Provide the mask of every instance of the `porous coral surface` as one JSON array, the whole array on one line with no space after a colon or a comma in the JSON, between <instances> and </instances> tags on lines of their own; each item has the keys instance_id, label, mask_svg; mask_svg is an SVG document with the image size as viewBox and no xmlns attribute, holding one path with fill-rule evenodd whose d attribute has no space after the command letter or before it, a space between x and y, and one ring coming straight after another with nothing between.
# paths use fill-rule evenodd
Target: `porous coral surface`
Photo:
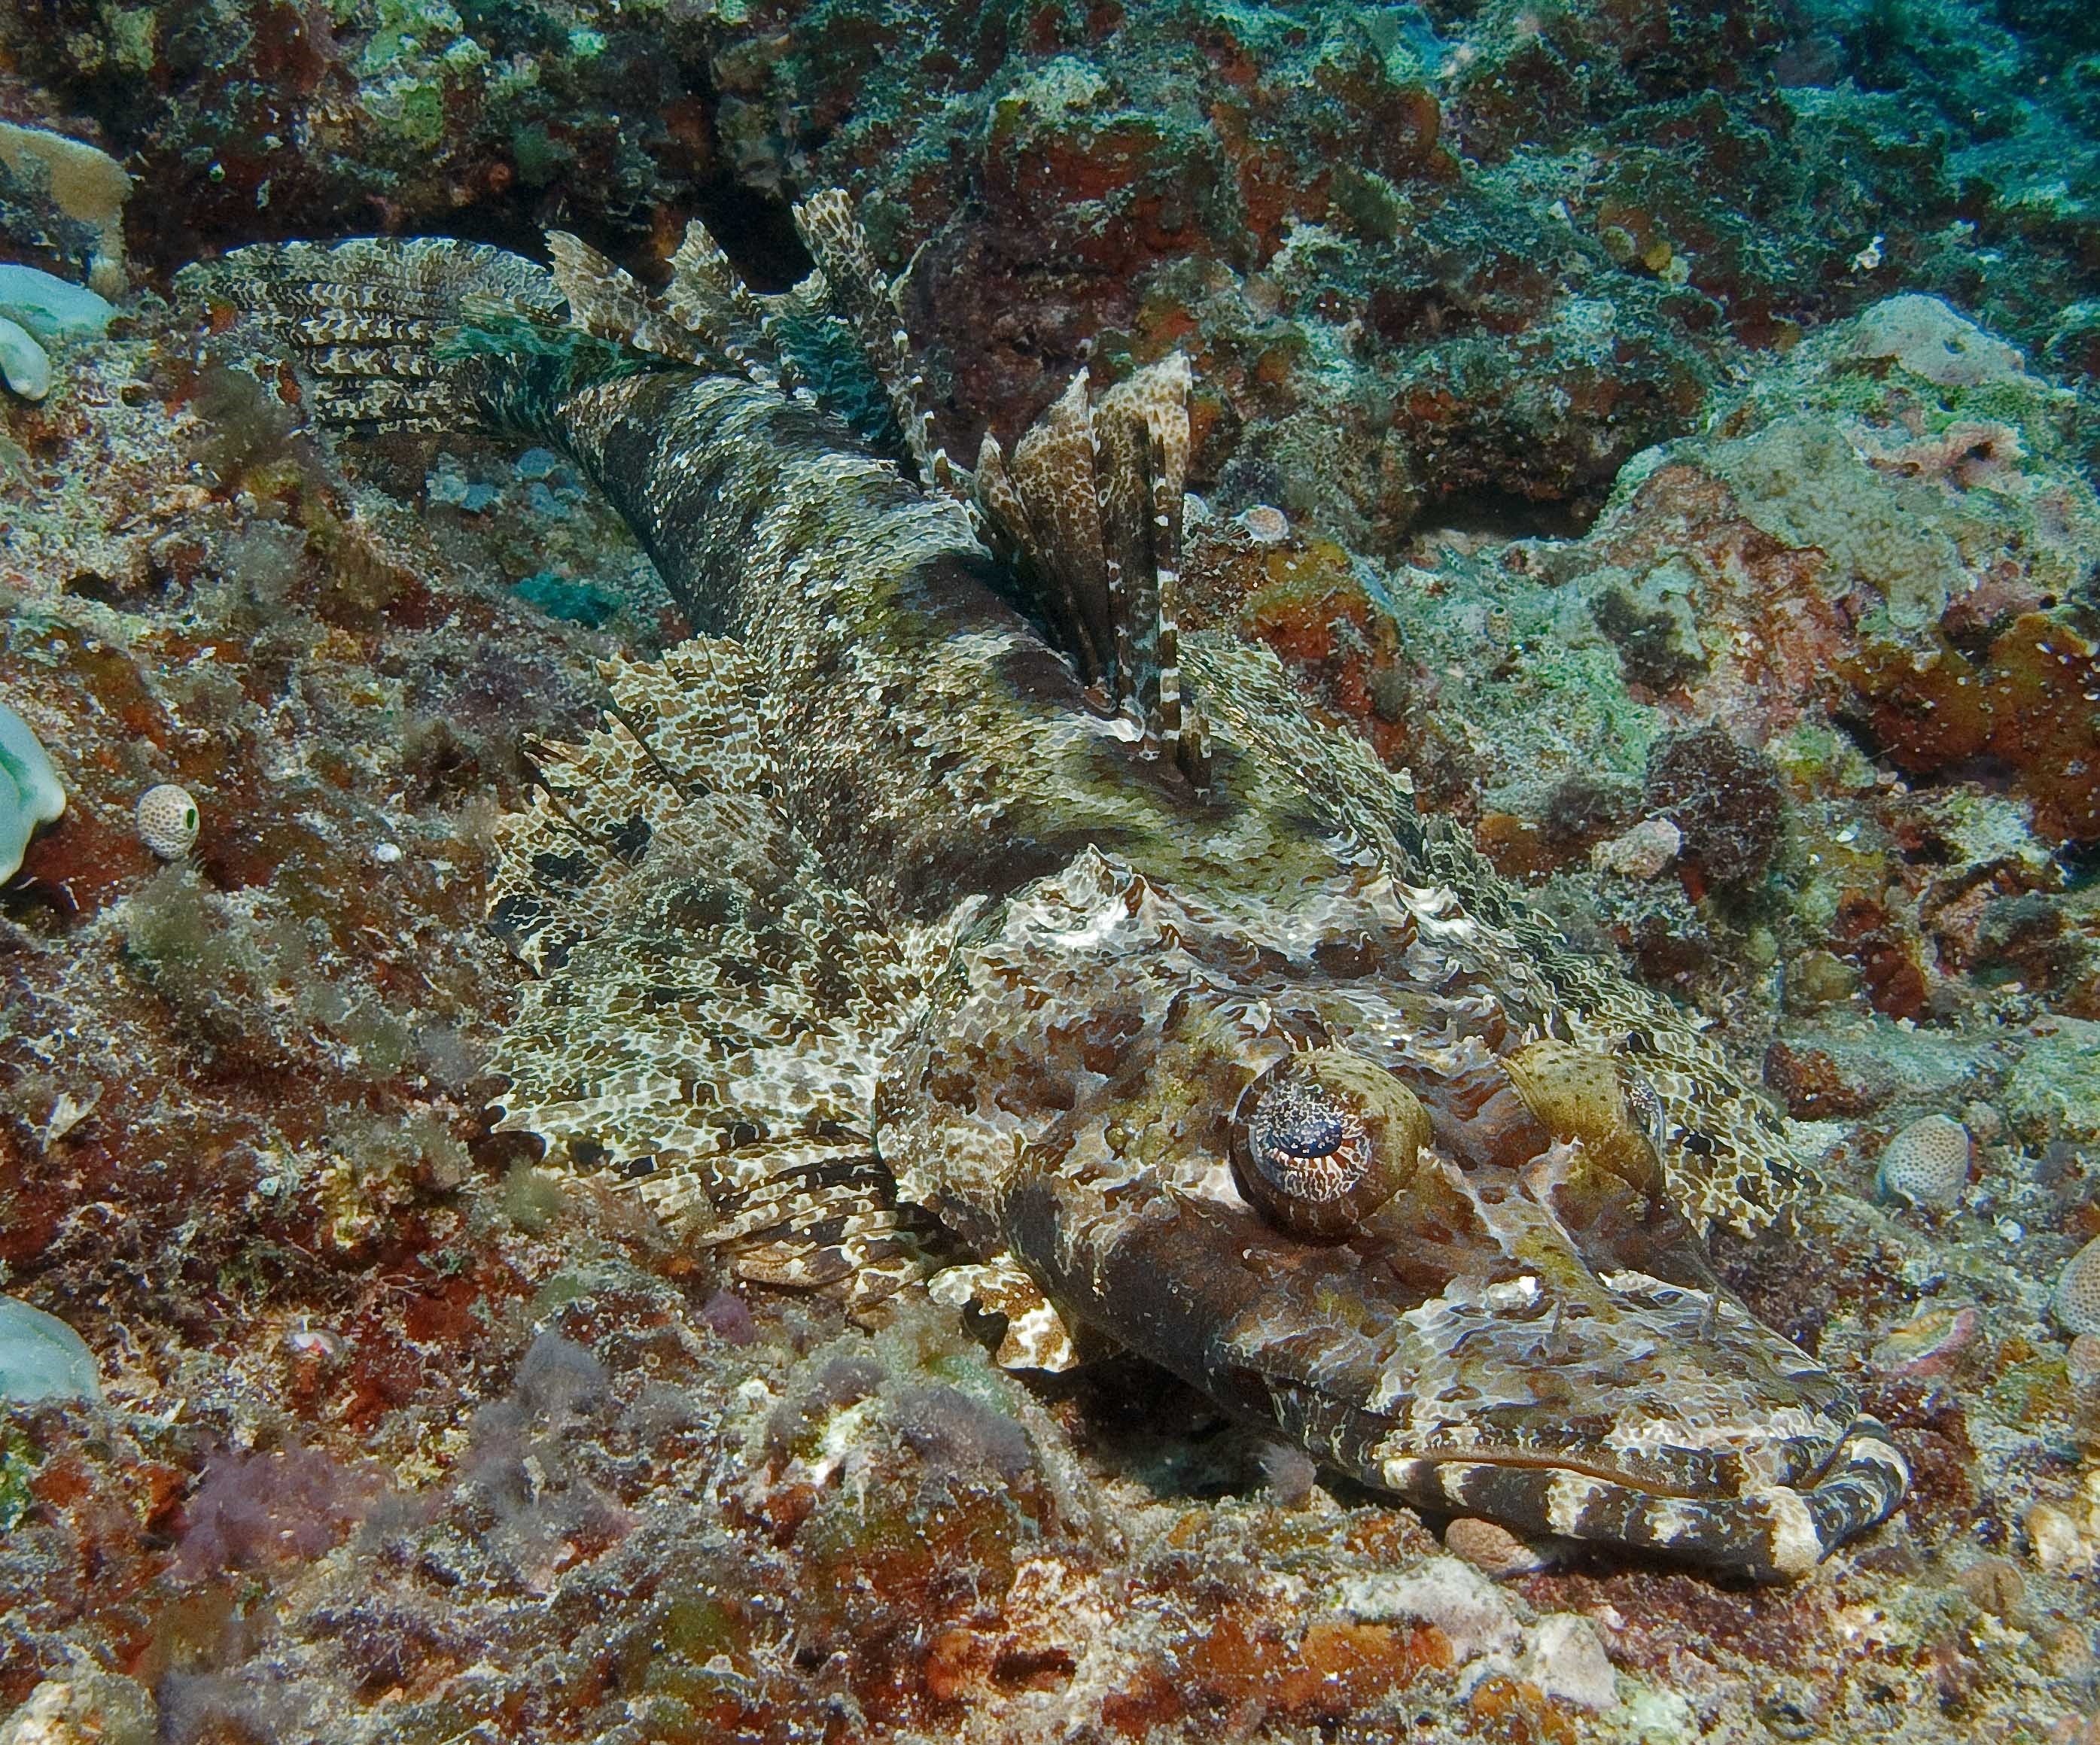
<instances>
[{"instance_id":1,"label":"porous coral surface","mask_svg":"<svg viewBox=\"0 0 2100 1745\"><path fill-rule=\"evenodd\" d=\"M2063 1267L2099 1230L2100 884L2100 505L2094 495L2100 42L2083 10L2018 0L1855 7L911 7L902 1L52 3L0 20L0 116L104 145L131 168L130 284L112 336L55 349L48 397L0 405L0 690L51 751L69 800L0 898L0 1281L87 1339L105 1398L12 1405L0 1421L0 1708L14 1736L227 1741L689 1740L2089 1741L2100 1684L2100 1369L2051 1311ZM1694 1007L1784 1108L1828 1185L1795 1227L1716 1257L1760 1315L1861 1386L1915 1470L1904 1509L1797 1586L1754 1590L1604 1555L1555 1564L1324 1478L1127 1359L1047 1380L1004 1375L954 1311L911 1302L871 1333L823 1298L736 1290L627 1199L555 1177L490 1126L485 1058L522 973L481 925L493 820L524 800L532 741L575 737L601 700L594 661L682 635L626 535L554 457L457 442L332 450L302 429L295 391L201 361L164 275L196 253L266 236L444 229L523 247L558 221L649 267L699 212L761 280L799 271L782 194L854 185L933 371L943 439L1011 438L1083 360L1105 376L1181 346L1202 396L1187 617L1256 635L1583 942ZM1935 1113L1968 1130L1970 1179L1946 1204L1882 1201L1875 1179L1890 1140ZM77 278L95 245L46 186L0 184L5 257ZM196 796L202 828L186 859L162 866L135 831L139 795L167 782Z\"/></svg>"}]
</instances>

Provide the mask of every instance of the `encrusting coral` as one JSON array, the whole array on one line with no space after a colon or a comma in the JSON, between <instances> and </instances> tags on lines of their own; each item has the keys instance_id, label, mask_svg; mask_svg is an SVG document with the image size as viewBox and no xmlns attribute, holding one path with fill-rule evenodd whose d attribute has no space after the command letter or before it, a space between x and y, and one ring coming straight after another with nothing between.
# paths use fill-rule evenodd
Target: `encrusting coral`
<instances>
[{"instance_id":1,"label":"encrusting coral","mask_svg":"<svg viewBox=\"0 0 2100 1745\"><path fill-rule=\"evenodd\" d=\"M1882 1192L1915 1205L1943 1207L1955 1204L1967 1183L1972 1152L1971 1137L1965 1126L1949 1116L1931 1113L1908 1124L1890 1139L1882 1152L1877 1179Z\"/></svg>"}]
</instances>

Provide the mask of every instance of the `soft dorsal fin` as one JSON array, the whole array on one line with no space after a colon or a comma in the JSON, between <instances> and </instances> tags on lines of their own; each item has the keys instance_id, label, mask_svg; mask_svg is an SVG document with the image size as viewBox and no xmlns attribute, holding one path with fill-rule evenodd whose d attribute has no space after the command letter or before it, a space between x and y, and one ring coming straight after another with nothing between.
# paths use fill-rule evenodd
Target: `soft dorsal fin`
<instances>
[{"instance_id":1,"label":"soft dorsal fin","mask_svg":"<svg viewBox=\"0 0 2100 1745\"><path fill-rule=\"evenodd\" d=\"M881 382L902 437L921 481L926 487L966 500L968 480L933 438L933 417L924 406L925 377L897 311L894 285L880 271L844 190L822 190L794 208L795 226L821 274L821 290L832 313L854 334L870 368Z\"/></svg>"},{"instance_id":2,"label":"soft dorsal fin","mask_svg":"<svg viewBox=\"0 0 2100 1745\"><path fill-rule=\"evenodd\" d=\"M1040 616L1103 699L1132 721L1149 755L1170 758L1196 787L1208 785L1208 736L1194 700L1184 694L1178 657L1177 603L1184 495L1189 449L1188 362L1179 353L1140 372L1093 402L1083 370L1018 441L1010 460L987 434L975 478L978 506L995 544L1013 565Z\"/></svg>"},{"instance_id":3,"label":"soft dorsal fin","mask_svg":"<svg viewBox=\"0 0 2100 1745\"><path fill-rule=\"evenodd\" d=\"M691 333L704 334L751 380L786 390L792 386L783 379L782 360L769 333L765 313L717 242L699 220L689 222L681 243L670 260L672 276L663 298L667 311Z\"/></svg>"}]
</instances>

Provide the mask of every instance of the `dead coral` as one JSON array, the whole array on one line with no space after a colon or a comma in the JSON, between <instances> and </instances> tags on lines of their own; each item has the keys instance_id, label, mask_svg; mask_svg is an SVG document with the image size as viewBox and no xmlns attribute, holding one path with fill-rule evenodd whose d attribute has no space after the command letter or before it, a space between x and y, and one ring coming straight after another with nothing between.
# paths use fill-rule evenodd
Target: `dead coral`
<instances>
[{"instance_id":1,"label":"dead coral","mask_svg":"<svg viewBox=\"0 0 2100 1745\"><path fill-rule=\"evenodd\" d=\"M1724 890L1742 891L1762 879L1770 867L1782 834L1782 790L1776 766L1765 753L1741 745L1718 723L1663 736L1650 749L1646 789L1650 808L1674 821L1683 838L1683 854L1707 883Z\"/></svg>"},{"instance_id":2,"label":"dead coral","mask_svg":"<svg viewBox=\"0 0 2100 1745\"><path fill-rule=\"evenodd\" d=\"M214 1051L239 1051L257 1064L283 1061L287 1050L281 1022L279 977L262 932L250 914L210 888L193 868L180 866L166 868L130 899L125 910L124 939L128 958L197 1038Z\"/></svg>"}]
</instances>

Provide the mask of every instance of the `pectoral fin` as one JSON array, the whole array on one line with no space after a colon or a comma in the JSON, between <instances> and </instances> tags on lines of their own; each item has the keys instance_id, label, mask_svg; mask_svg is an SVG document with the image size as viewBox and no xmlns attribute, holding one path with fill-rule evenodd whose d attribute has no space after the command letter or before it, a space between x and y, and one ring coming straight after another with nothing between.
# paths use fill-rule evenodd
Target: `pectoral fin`
<instances>
[{"instance_id":1,"label":"pectoral fin","mask_svg":"<svg viewBox=\"0 0 2100 1745\"><path fill-rule=\"evenodd\" d=\"M938 1303L960 1309L973 1306L1006 1319L1006 1329L994 1359L1003 1367L1063 1373L1083 1361L1072 1330L1031 1278L1010 1254L1003 1251L988 1261L946 1267L929 1282L929 1293Z\"/></svg>"}]
</instances>

